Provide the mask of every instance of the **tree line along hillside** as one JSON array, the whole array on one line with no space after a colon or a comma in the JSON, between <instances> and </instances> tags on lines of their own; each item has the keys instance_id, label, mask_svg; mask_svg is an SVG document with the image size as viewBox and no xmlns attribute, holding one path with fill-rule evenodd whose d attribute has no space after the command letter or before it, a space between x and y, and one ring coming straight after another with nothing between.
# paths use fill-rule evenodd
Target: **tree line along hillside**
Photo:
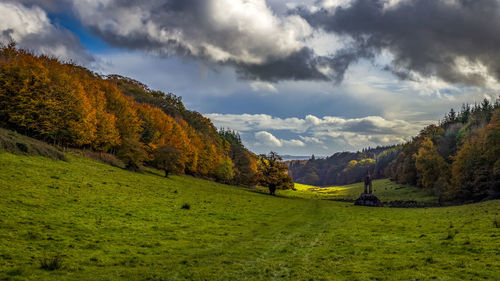
<instances>
[{"instance_id":1,"label":"tree line along hillside","mask_svg":"<svg viewBox=\"0 0 500 281\"><path fill-rule=\"evenodd\" d=\"M263 181L266 159L255 155L245 148L236 132L227 130L218 131L210 121L199 113L185 109L180 97L149 89L146 85L132 79L116 75L102 76L83 67L70 63L63 63L54 58L34 55L24 50L17 49L14 43L0 48L0 126L57 146L77 148L112 154L121 159L128 169L139 170L142 165L148 165L164 170L166 174L173 173L184 173L195 176L216 179L221 182L251 186ZM279 186L285 189L288 185ZM287 173L281 169L280 173Z\"/></svg>"},{"instance_id":2,"label":"tree line along hillside","mask_svg":"<svg viewBox=\"0 0 500 281\"><path fill-rule=\"evenodd\" d=\"M375 161L376 156L384 153L388 155L389 151L397 150L396 146L380 146L375 148L369 148L356 152L339 152L325 158L317 159L313 156L308 160L293 160L287 162L289 167L290 173L295 182L318 186L346 185L362 181L365 176L369 174L376 178L384 178L383 170L380 166L383 162L379 161Z\"/></svg>"},{"instance_id":3,"label":"tree line along hillside","mask_svg":"<svg viewBox=\"0 0 500 281\"><path fill-rule=\"evenodd\" d=\"M465 202L500 198L500 99L493 104L486 99L480 104L470 105L464 104L458 113L452 109L438 125L431 125L425 128L414 138L401 146L400 151L384 170L385 175L399 183L409 183L428 190L443 200L455 200Z\"/></svg>"},{"instance_id":4,"label":"tree line along hillside","mask_svg":"<svg viewBox=\"0 0 500 281\"><path fill-rule=\"evenodd\" d=\"M493 103L485 99L481 103L472 105L464 104L459 112L451 110L438 125L430 125L425 128L416 136L406 143L396 146L371 149L365 149L360 152L345 152L337 153L325 159L312 159L304 161L289 161L291 175L296 182L320 186L349 184L359 181L368 174L375 178L382 178L387 177L401 184L411 184L427 190L437 196L443 201L474 202L483 200L500 198L500 99Z\"/></svg>"}]
</instances>

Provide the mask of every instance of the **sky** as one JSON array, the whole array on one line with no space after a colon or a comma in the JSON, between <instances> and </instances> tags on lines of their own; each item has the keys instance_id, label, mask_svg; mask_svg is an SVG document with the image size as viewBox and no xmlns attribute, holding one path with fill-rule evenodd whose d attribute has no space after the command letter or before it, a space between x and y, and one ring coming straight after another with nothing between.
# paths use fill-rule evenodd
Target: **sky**
<instances>
[{"instance_id":1,"label":"sky","mask_svg":"<svg viewBox=\"0 0 500 281\"><path fill-rule=\"evenodd\" d=\"M452 108L459 109L462 103L479 102L485 98L494 101L500 92L500 0L311 0L305 1L277 0L0 0L0 43L16 42L18 47L77 63L102 74L119 74L141 81L153 89L173 93L181 97L187 108L198 111L212 120L216 127L237 130L248 148L257 153L275 152L291 155L330 155L339 151L355 151L370 146L398 144L408 140L427 125L436 123Z\"/></svg>"}]
</instances>

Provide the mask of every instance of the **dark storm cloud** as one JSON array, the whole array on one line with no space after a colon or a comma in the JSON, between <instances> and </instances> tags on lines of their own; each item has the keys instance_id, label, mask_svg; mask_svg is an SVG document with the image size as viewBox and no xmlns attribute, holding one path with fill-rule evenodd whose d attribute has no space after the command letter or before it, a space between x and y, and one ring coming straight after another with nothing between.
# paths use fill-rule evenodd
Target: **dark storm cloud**
<instances>
[{"instance_id":1,"label":"dark storm cloud","mask_svg":"<svg viewBox=\"0 0 500 281\"><path fill-rule=\"evenodd\" d=\"M305 40L311 33L310 27L305 20L295 14L279 17L275 15L264 0L184 0L108 1L98 4L94 1L74 0L74 9L83 24L87 26L97 35L111 45L127 48L142 50L164 56L177 55L203 60L209 64L230 65L235 67L240 78L268 81L293 80L329 80L340 81L347 66L354 59L344 55L339 57L317 56L312 49L304 44Z\"/></svg>"},{"instance_id":2,"label":"dark storm cloud","mask_svg":"<svg viewBox=\"0 0 500 281\"><path fill-rule=\"evenodd\" d=\"M11 2L16 2L24 4L26 6L37 6L42 7L45 11L50 12L66 12L71 9L71 4L69 0L17 0Z\"/></svg>"},{"instance_id":3,"label":"dark storm cloud","mask_svg":"<svg viewBox=\"0 0 500 281\"><path fill-rule=\"evenodd\" d=\"M321 9L312 13L307 7L295 10L312 25L333 33L353 37L359 56L378 54L382 50L388 50L393 54L394 60L386 69L391 71L399 77L405 79L412 79L414 75L412 71L426 77L435 75L450 83L461 83L470 85L481 86L485 84L485 74L500 80L500 1L496 0L404 0L391 7L387 7L387 0L353 0L348 6L338 7L333 10ZM481 64L486 67L486 73L475 71L464 72L464 65L457 64L457 58L472 64Z\"/></svg>"},{"instance_id":4,"label":"dark storm cloud","mask_svg":"<svg viewBox=\"0 0 500 281\"><path fill-rule=\"evenodd\" d=\"M343 76L349 64L358 57L351 53L344 53L334 57L320 56L316 56L312 49L306 47L296 52L283 59L271 60L261 64L237 64L237 72L241 78L252 79L275 82L286 79L301 80L332 80L337 83L343 81ZM327 67L333 70L331 75L325 74L317 69L321 67Z\"/></svg>"}]
</instances>

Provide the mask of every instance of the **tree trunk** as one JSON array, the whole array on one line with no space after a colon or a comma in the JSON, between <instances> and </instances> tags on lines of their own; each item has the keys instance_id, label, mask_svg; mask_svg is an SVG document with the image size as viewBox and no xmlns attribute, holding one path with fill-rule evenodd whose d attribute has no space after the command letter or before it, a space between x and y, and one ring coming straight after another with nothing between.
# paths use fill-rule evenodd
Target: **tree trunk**
<instances>
[{"instance_id":1,"label":"tree trunk","mask_svg":"<svg viewBox=\"0 0 500 281\"><path fill-rule=\"evenodd\" d=\"M276 187L275 185L270 185L269 187L270 195L275 195Z\"/></svg>"}]
</instances>

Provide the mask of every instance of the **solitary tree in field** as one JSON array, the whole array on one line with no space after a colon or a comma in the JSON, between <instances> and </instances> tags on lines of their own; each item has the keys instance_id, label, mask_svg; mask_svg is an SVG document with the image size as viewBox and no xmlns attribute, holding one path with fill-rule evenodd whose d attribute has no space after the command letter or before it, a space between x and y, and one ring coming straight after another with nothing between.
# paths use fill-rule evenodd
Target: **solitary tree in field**
<instances>
[{"instance_id":1,"label":"solitary tree in field","mask_svg":"<svg viewBox=\"0 0 500 281\"><path fill-rule=\"evenodd\" d=\"M154 151L154 158L152 162L153 166L159 169L164 170L165 174L165 177L168 177L170 173L181 172L184 168L184 163L182 160L182 155L176 147L172 146L161 146Z\"/></svg>"},{"instance_id":2,"label":"solitary tree in field","mask_svg":"<svg viewBox=\"0 0 500 281\"><path fill-rule=\"evenodd\" d=\"M271 152L267 155L263 154L260 157L259 169L260 171L261 177L259 181L262 186L268 187L271 195L275 195L276 189L289 189L293 187L293 183L292 179L288 173L288 168L285 163L281 162L282 158L275 152Z\"/></svg>"}]
</instances>

